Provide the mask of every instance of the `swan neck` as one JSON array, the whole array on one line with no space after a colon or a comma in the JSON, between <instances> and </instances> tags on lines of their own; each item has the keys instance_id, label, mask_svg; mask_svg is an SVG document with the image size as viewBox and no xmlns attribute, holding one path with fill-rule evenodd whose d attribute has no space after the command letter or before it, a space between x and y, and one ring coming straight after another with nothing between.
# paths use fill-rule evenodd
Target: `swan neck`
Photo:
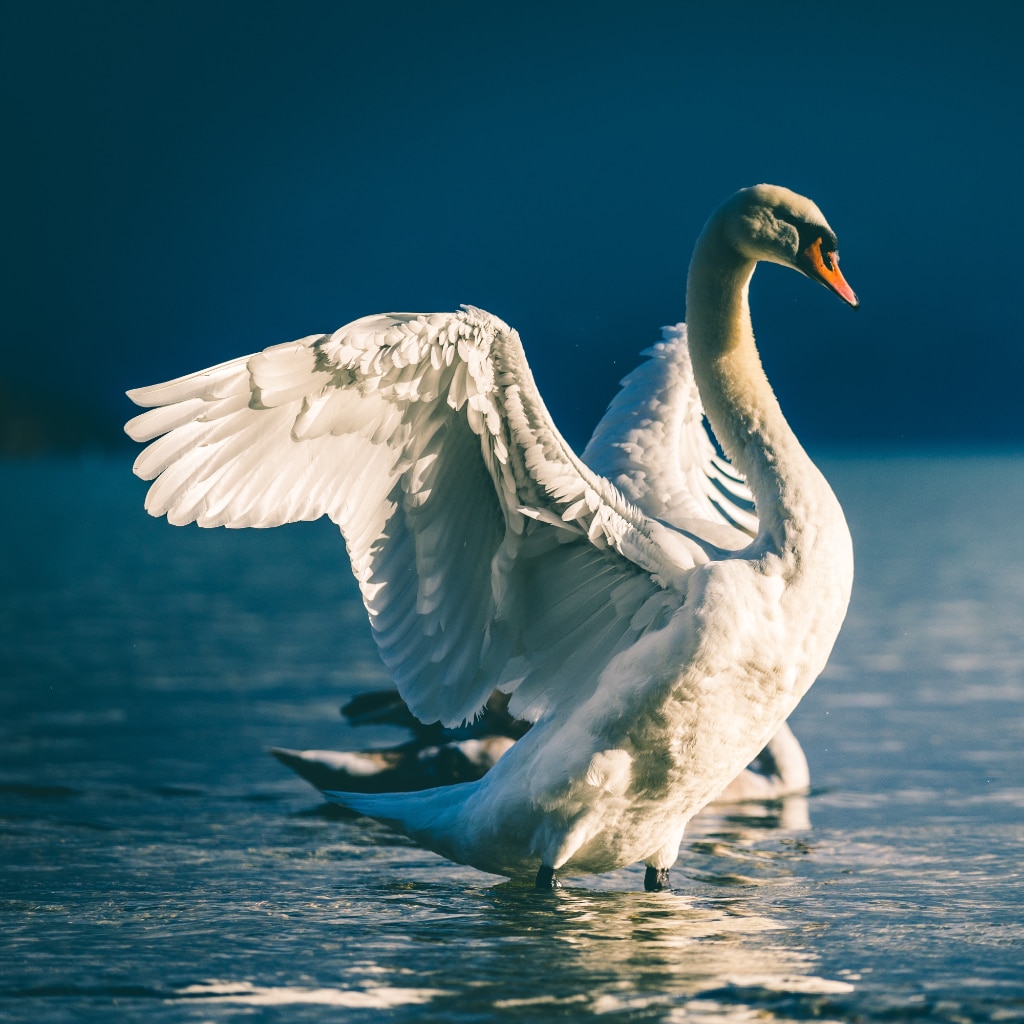
<instances>
[{"instance_id":1,"label":"swan neck","mask_svg":"<svg viewBox=\"0 0 1024 1024\"><path fill-rule=\"evenodd\" d=\"M708 420L715 435L733 464L743 472L751 489L763 528L775 533L774 524L793 523L801 511L791 506L795 483L801 479L821 479L787 423L764 372L755 342L751 321L748 292L756 261L737 252L713 217L698 240L691 263L687 286L687 329L694 374Z\"/></svg>"}]
</instances>

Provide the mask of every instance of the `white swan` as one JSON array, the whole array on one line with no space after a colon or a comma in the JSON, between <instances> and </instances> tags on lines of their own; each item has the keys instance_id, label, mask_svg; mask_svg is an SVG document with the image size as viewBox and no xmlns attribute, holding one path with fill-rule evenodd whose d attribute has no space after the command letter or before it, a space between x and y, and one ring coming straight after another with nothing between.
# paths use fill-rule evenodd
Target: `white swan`
<instances>
[{"instance_id":1,"label":"white swan","mask_svg":"<svg viewBox=\"0 0 1024 1024\"><path fill-rule=\"evenodd\" d=\"M154 480L145 507L177 524L267 526L328 515L341 527L383 659L416 717L453 724L474 716L496 686L511 693L510 712L536 724L480 781L409 794L333 795L337 801L389 824L446 858L510 877L535 874L538 887L556 886L555 873L595 873L643 860L648 890L664 889L688 819L733 780L775 733L824 666L846 612L852 579L852 543L838 501L791 431L763 374L751 327L746 290L758 259L798 269L856 307L857 299L838 270L835 235L814 203L780 187L762 185L736 193L709 220L696 244L687 286L689 349L676 329L664 354L673 395L650 415L621 409L627 421L596 472L573 454L554 427L532 380L518 336L500 320L471 306L453 314L375 316L129 395L147 411L125 427L137 441L159 437L136 460L137 475ZM720 445L747 480L758 516L757 530L732 498L738 485L699 434L700 400Z\"/></svg>"}]
</instances>

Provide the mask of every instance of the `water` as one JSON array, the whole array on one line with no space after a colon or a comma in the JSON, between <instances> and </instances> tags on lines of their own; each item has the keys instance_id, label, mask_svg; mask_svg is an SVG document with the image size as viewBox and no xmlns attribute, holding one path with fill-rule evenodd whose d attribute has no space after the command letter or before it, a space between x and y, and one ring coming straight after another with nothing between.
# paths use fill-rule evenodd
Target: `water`
<instances>
[{"instance_id":1,"label":"water","mask_svg":"<svg viewBox=\"0 0 1024 1024\"><path fill-rule=\"evenodd\" d=\"M644 895L640 868L575 881L557 894L537 894L421 852L374 823L333 817L314 791L265 754L268 745L337 748L395 741L400 736L345 729L336 711L348 693L384 683L335 529L326 523L238 533L172 528L141 513L142 486L116 462L0 464L2 557L0 568L0 1019L14 1021L431 1020L459 1022L590 1018L637 1021L1024 1021L1024 911L1022 891L1024 684L1024 457L833 459L823 462L848 512L857 547L858 577L852 611L829 667L793 718L811 763L816 790L807 800L718 811L696 821L673 872L674 893Z\"/></svg>"}]
</instances>

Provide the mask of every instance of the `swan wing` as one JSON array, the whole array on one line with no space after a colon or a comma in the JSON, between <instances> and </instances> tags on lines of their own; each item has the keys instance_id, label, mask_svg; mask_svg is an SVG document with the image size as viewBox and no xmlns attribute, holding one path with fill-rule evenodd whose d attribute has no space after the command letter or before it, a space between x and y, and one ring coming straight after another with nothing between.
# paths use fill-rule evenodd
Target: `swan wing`
<instances>
[{"instance_id":1,"label":"swan wing","mask_svg":"<svg viewBox=\"0 0 1024 1024\"><path fill-rule=\"evenodd\" d=\"M595 471L611 480L627 498L649 515L697 534L712 544L727 548L743 547L757 531L758 522L744 478L716 448L708 432L688 350L685 323L662 328L662 340L642 353L648 358L625 378L581 457Z\"/></svg>"},{"instance_id":2,"label":"swan wing","mask_svg":"<svg viewBox=\"0 0 1024 1024\"><path fill-rule=\"evenodd\" d=\"M380 652L404 699L419 719L455 725L479 712L496 684L512 694L511 714L534 721L554 704L586 694L610 659L680 604L691 568L708 558L700 546L640 512L615 487L575 457L552 423L533 382L517 333L485 312L468 307L450 314L390 314L362 318L329 335L314 335L160 385L128 392L146 411L125 426L131 437L152 443L137 457L135 472L152 483L145 508L177 525L265 527L327 515L341 527Z\"/></svg>"}]
</instances>

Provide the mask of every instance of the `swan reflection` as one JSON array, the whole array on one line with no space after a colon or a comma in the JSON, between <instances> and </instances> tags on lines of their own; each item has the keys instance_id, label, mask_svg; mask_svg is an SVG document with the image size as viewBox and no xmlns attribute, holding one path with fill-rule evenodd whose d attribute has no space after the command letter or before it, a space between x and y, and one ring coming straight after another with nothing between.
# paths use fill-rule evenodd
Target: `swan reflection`
<instances>
[{"instance_id":1,"label":"swan reflection","mask_svg":"<svg viewBox=\"0 0 1024 1024\"><path fill-rule=\"evenodd\" d=\"M656 897L620 891L569 888L542 898L517 886L502 884L489 892L485 916L498 933L521 935L527 958L534 952L545 959L542 977L493 997L492 1009L512 1013L558 1007L589 1013L655 1014L662 1020L665 1013L692 1014L704 1010L719 1017L723 1009L764 1013L766 994L787 994L797 1001L787 1005L794 1012L801 1000L853 992L851 982L819 974L817 960L791 928L766 913L762 889L724 892L721 885L702 885L700 894L663 893ZM779 857L760 857L761 872L789 874ZM500 973L497 988L505 974L497 962L509 949L503 943L490 966ZM771 878L763 877L760 884L771 886ZM624 873L640 875L639 868Z\"/></svg>"}]
</instances>

